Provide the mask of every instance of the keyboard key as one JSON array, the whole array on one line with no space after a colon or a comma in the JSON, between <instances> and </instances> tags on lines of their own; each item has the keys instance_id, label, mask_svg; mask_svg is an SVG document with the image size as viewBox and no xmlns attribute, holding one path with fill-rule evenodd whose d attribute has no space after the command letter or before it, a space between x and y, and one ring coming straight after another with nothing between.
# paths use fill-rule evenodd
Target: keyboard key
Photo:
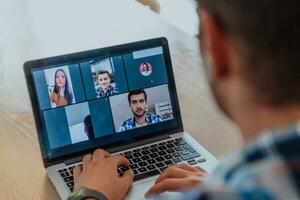
<instances>
[{"instance_id":1,"label":"keyboard key","mask_svg":"<svg viewBox=\"0 0 300 200\"><path fill-rule=\"evenodd\" d=\"M148 170L144 167L142 167L138 169L137 168L138 172L143 173L147 171Z\"/></svg>"},{"instance_id":2,"label":"keyboard key","mask_svg":"<svg viewBox=\"0 0 300 200\"><path fill-rule=\"evenodd\" d=\"M152 170L156 168L155 167L154 165L150 165L146 167L148 170Z\"/></svg>"},{"instance_id":3,"label":"keyboard key","mask_svg":"<svg viewBox=\"0 0 300 200\"><path fill-rule=\"evenodd\" d=\"M71 182L67 183L67 185L69 188L74 187L74 182Z\"/></svg>"},{"instance_id":4,"label":"keyboard key","mask_svg":"<svg viewBox=\"0 0 300 200\"><path fill-rule=\"evenodd\" d=\"M200 155L200 154L196 152L186 155L184 155L180 157L182 160L187 160L201 156Z\"/></svg>"},{"instance_id":5,"label":"keyboard key","mask_svg":"<svg viewBox=\"0 0 300 200\"><path fill-rule=\"evenodd\" d=\"M156 153L159 155L162 156L168 154L164 151L160 151Z\"/></svg>"},{"instance_id":6,"label":"keyboard key","mask_svg":"<svg viewBox=\"0 0 300 200\"><path fill-rule=\"evenodd\" d=\"M141 161L141 159L139 158L135 158L131 160L135 163L137 163Z\"/></svg>"},{"instance_id":7,"label":"keyboard key","mask_svg":"<svg viewBox=\"0 0 300 200\"><path fill-rule=\"evenodd\" d=\"M165 166L166 165L171 165L175 163L171 160L166 160L168 161L164 161Z\"/></svg>"},{"instance_id":8,"label":"keyboard key","mask_svg":"<svg viewBox=\"0 0 300 200\"><path fill-rule=\"evenodd\" d=\"M143 150L148 150L149 148L149 146L145 146L145 147L140 148Z\"/></svg>"},{"instance_id":9,"label":"keyboard key","mask_svg":"<svg viewBox=\"0 0 300 200\"><path fill-rule=\"evenodd\" d=\"M190 154L190 151L186 149L185 149L181 151L181 154L184 155Z\"/></svg>"},{"instance_id":10,"label":"keyboard key","mask_svg":"<svg viewBox=\"0 0 300 200\"><path fill-rule=\"evenodd\" d=\"M175 163L177 163L181 162L181 159L180 158L174 158L171 160Z\"/></svg>"},{"instance_id":11,"label":"keyboard key","mask_svg":"<svg viewBox=\"0 0 300 200\"><path fill-rule=\"evenodd\" d=\"M167 143L165 142L162 142L158 143L159 146L164 145Z\"/></svg>"},{"instance_id":12,"label":"keyboard key","mask_svg":"<svg viewBox=\"0 0 300 200\"><path fill-rule=\"evenodd\" d=\"M132 157L138 158L136 157L141 157L143 155L139 152L131 154L134 156Z\"/></svg>"},{"instance_id":13,"label":"keyboard key","mask_svg":"<svg viewBox=\"0 0 300 200\"><path fill-rule=\"evenodd\" d=\"M201 158L197 160L199 163L205 162L207 160L205 158Z\"/></svg>"},{"instance_id":14,"label":"keyboard key","mask_svg":"<svg viewBox=\"0 0 300 200\"><path fill-rule=\"evenodd\" d=\"M154 159L158 162L160 162L165 160L163 157L159 157Z\"/></svg>"},{"instance_id":15,"label":"keyboard key","mask_svg":"<svg viewBox=\"0 0 300 200\"><path fill-rule=\"evenodd\" d=\"M58 170L59 174L60 173L67 171L67 169L62 169Z\"/></svg>"},{"instance_id":16,"label":"keyboard key","mask_svg":"<svg viewBox=\"0 0 300 200\"><path fill-rule=\"evenodd\" d=\"M166 152L170 154L170 153L174 153L176 151L173 149L167 149Z\"/></svg>"},{"instance_id":17,"label":"keyboard key","mask_svg":"<svg viewBox=\"0 0 300 200\"><path fill-rule=\"evenodd\" d=\"M63 171L62 173L61 171L60 176L63 178L67 177L67 176Z\"/></svg>"},{"instance_id":18,"label":"keyboard key","mask_svg":"<svg viewBox=\"0 0 300 200\"><path fill-rule=\"evenodd\" d=\"M149 158L154 158L158 157L158 154L157 153L153 153L149 155L151 157Z\"/></svg>"},{"instance_id":19,"label":"keyboard key","mask_svg":"<svg viewBox=\"0 0 300 200\"><path fill-rule=\"evenodd\" d=\"M154 170L152 170L145 173L139 174L134 176L134 181L136 181L150 177L157 175L161 174L160 173L160 171L156 169Z\"/></svg>"},{"instance_id":20,"label":"keyboard key","mask_svg":"<svg viewBox=\"0 0 300 200\"><path fill-rule=\"evenodd\" d=\"M157 162L153 159L151 159L146 161L148 162L146 163L151 164L155 164Z\"/></svg>"},{"instance_id":21,"label":"keyboard key","mask_svg":"<svg viewBox=\"0 0 300 200\"><path fill-rule=\"evenodd\" d=\"M158 152L160 150L157 148L153 148L149 150L150 152L155 153L153 152Z\"/></svg>"},{"instance_id":22,"label":"keyboard key","mask_svg":"<svg viewBox=\"0 0 300 200\"><path fill-rule=\"evenodd\" d=\"M140 149L134 149L132 152L136 153L142 150Z\"/></svg>"},{"instance_id":23,"label":"keyboard key","mask_svg":"<svg viewBox=\"0 0 300 200\"><path fill-rule=\"evenodd\" d=\"M166 155L163 157L167 160L174 158L170 155Z\"/></svg>"},{"instance_id":24,"label":"keyboard key","mask_svg":"<svg viewBox=\"0 0 300 200\"><path fill-rule=\"evenodd\" d=\"M64 178L64 181L67 182L73 181L73 176L68 177Z\"/></svg>"},{"instance_id":25,"label":"keyboard key","mask_svg":"<svg viewBox=\"0 0 300 200\"><path fill-rule=\"evenodd\" d=\"M172 148L175 147L174 144L171 143L166 145L168 148Z\"/></svg>"},{"instance_id":26,"label":"keyboard key","mask_svg":"<svg viewBox=\"0 0 300 200\"><path fill-rule=\"evenodd\" d=\"M128 151L124 152L124 155L127 155L132 154L132 151Z\"/></svg>"},{"instance_id":27,"label":"keyboard key","mask_svg":"<svg viewBox=\"0 0 300 200\"><path fill-rule=\"evenodd\" d=\"M197 163L198 162L194 159L186 161L191 165L196 165Z\"/></svg>"},{"instance_id":28,"label":"keyboard key","mask_svg":"<svg viewBox=\"0 0 300 200\"><path fill-rule=\"evenodd\" d=\"M178 146L174 148L176 151L180 151L184 149L180 146Z\"/></svg>"},{"instance_id":29,"label":"keyboard key","mask_svg":"<svg viewBox=\"0 0 300 200\"><path fill-rule=\"evenodd\" d=\"M183 138L176 138L175 141L179 141L183 140Z\"/></svg>"},{"instance_id":30,"label":"keyboard key","mask_svg":"<svg viewBox=\"0 0 300 200\"><path fill-rule=\"evenodd\" d=\"M195 151L189 144L186 144L182 146L184 148L188 150L192 153L196 152Z\"/></svg>"},{"instance_id":31,"label":"keyboard key","mask_svg":"<svg viewBox=\"0 0 300 200\"><path fill-rule=\"evenodd\" d=\"M130 153L129 155L125 155L125 157L129 160L133 158L133 157Z\"/></svg>"},{"instance_id":32,"label":"keyboard key","mask_svg":"<svg viewBox=\"0 0 300 200\"><path fill-rule=\"evenodd\" d=\"M150 157L146 155L144 156L142 156L141 159L145 161L146 160L150 159Z\"/></svg>"},{"instance_id":33,"label":"keyboard key","mask_svg":"<svg viewBox=\"0 0 300 200\"><path fill-rule=\"evenodd\" d=\"M150 146L152 149L156 147L158 147L158 145L156 144L152 144L154 145L150 145Z\"/></svg>"},{"instance_id":34,"label":"keyboard key","mask_svg":"<svg viewBox=\"0 0 300 200\"><path fill-rule=\"evenodd\" d=\"M138 166L137 164L131 164L130 167L131 169L135 169L139 167Z\"/></svg>"},{"instance_id":35,"label":"keyboard key","mask_svg":"<svg viewBox=\"0 0 300 200\"><path fill-rule=\"evenodd\" d=\"M161 163L156 163L155 166L159 168L164 167L166 165L164 163L160 162Z\"/></svg>"},{"instance_id":36,"label":"keyboard key","mask_svg":"<svg viewBox=\"0 0 300 200\"><path fill-rule=\"evenodd\" d=\"M178 152L176 152L171 155L174 157L180 157L182 155Z\"/></svg>"},{"instance_id":37,"label":"keyboard key","mask_svg":"<svg viewBox=\"0 0 300 200\"><path fill-rule=\"evenodd\" d=\"M135 169L132 170L134 175L138 174L138 171Z\"/></svg>"},{"instance_id":38,"label":"keyboard key","mask_svg":"<svg viewBox=\"0 0 300 200\"><path fill-rule=\"evenodd\" d=\"M148 164L146 162L142 161L143 162L139 162L138 165L141 167L147 166Z\"/></svg>"},{"instance_id":39,"label":"keyboard key","mask_svg":"<svg viewBox=\"0 0 300 200\"><path fill-rule=\"evenodd\" d=\"M72 193L74 189L74 187L71 187L70 190Z\"/></svg>"},{"instance_id":40,"label":"keyboard key","mask_svg":"<svg viewBox=\"0 0 300 200\"><path fill-rule=\"evenodd\" d=\"M168 149L165 147L167 146L160 146L157 148L161 151Z\"/></svg>"},{"instance_id":41,"label":"keyboard key","mask_svg":"<svg viewBox=\"0 0 300 200\"><path fill-rule=\"evenodd\" d=\"M145 150L141 151L142 156L143 155L147 155L150 154L150 151L148 150Z\"/></svg>"}]
</instances>

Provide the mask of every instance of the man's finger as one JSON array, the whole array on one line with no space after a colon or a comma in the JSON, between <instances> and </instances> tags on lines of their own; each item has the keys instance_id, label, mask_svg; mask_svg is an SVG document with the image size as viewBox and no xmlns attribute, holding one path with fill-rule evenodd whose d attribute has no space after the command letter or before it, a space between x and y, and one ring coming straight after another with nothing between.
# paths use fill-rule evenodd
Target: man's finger
<instances>
[{"instance_id":1,"label":"man's finger","mask_svg":"<svg viewBox=\"0 0 300 200\"><path fill-rule=\"evenodd\" d=\"M126 170L120 178L126 183L124 184L131 185L133 181L134 175L132 171L133 170Z\"/></svg>"},{"instance_id":2,"label":"man's finger","mask_svg":"<svg viewBox=\"0 0 300 200\"><path fill-rule=\"evenodd\" d=\"M170 191L183 191L188 188L190 188L197 187L201 182L201 178L194 176L195 177L190 177L182 179L183 178L171 178L165 179L151 187L147 193L145 195L147 198L152 196L157 195L163 192Z\"/></svg>"},{"instance_id":3,"label":"man's finger","mask_svg":"<svg viewBox=\"0 0 300 200\"><path fill-rule=\"evenodd\" d=\"M201 169L197 168L196 168L187 163L181 163L172 167L177 167L183 169L191 171L196 171L203 170L204 172L204 170L200 168Z\"/></svg>"},{"instance_id":4,"label":"man's finger","mask_svg":"<svg viewBox=\"0 0 300 200\"><path fill-rule=\"evenodd\" d=\"M130 165L130 163L128 159L127 160L124 156L118 155L114 155L114 156L109 157L111 158L107 158L111 160L110 161L114 163L115 166L125 165L126 166Z\"/></svg>"},{"instance_id":5,"label":"man's finger","mask_svg":"<svg viewBox=\"0 0 300 200\"><path fill-rule=\"evenodd\" d=\"M88 154L84 156L83 159L83 171L87 166L92 160L92 155L90 154Z\"/></svg>"},{"instance_id":6,"label":"man's finger","mask_svg":"<svg viewBox=\"0 0 300 200\"><path fill-rule=\"evenodd\" d=\"M74 181L74 183L77 183L78 181L78 179L82 171L82 170L81 166L76 166L73 171Z\"/></svg>"},{"instance_id":7,"label":"man's finger","mask_svg":"<svg viewBox=\"0 0 300 200\"><path fill-rule=\"evenodd\" d=\"M175 167L171 167L167 169L156 179L155 184L158 183L163 180L167 178L183 178L191 176L202 176L203 174L203 172L199 171L191 171Z\"/></svg>"},{"instance_id":8,"label":"man's finger","mask_svg":"<svg viewBox=\"0 0 300 200\"><path fill-rule=\"evenodd\" d=\"M206 174L207 173L204 169L199 166L196 166L194 167L200 171L204 172Z\"/></svg>"},{"instance_id":9,"label":"man's finger","mask_svg":"<svg viewBox=\"0 0 300 200\"><path fill-rule=\"evenodd\" d=\"M92 160L95 161L101 160L110 156L110 154L102 149L98 149L94 151Z\"/></svg>"}]
</instances>

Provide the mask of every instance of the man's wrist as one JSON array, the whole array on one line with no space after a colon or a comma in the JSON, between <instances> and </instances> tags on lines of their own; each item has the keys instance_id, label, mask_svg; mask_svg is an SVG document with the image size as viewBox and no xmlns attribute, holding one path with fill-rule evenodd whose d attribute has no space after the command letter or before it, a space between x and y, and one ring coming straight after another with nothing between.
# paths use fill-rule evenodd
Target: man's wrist
<instances>
[{"instance_id":1,"label":"man's wrist","mask_svg":"<svg viewBox=\"0 0 300 200\"><path fill-rule=\"evenodd\" d=\"M84 187L80 187L69 195L68 200L107 200L107 197L105 195L98 191L91 189L86 188Z\"/></svg>"}]
</instances>

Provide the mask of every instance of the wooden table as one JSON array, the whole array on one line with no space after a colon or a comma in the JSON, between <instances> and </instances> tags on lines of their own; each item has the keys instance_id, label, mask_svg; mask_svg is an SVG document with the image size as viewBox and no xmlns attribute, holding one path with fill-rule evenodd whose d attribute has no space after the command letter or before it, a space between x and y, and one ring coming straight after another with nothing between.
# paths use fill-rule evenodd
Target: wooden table
<instances>
[{"instance_id":1,"label":"wooden table","mask_svg":"<svg viewBox=\"0 0 300 200\"><path fill-rule=\"evenodd\" d=\"M85 1L59 0L44 1L40 0L2 0L0 8L0 25L1 29L0 46L0 175L0 189L1 199L20 199L24 200L43 199L58 199L58 195L45 174L42 162L32 113L22 68L23 63L27 60L74 52L163 36L168 37L175 75L185 130L192 135L204 146L218 158L222 154L239 146L241 142L237 129L219 113L210 95L205 79L198 47L198 39L189 36L162 20L159 16L133 0L89 0Z\"/></svg>"}]
</instances>

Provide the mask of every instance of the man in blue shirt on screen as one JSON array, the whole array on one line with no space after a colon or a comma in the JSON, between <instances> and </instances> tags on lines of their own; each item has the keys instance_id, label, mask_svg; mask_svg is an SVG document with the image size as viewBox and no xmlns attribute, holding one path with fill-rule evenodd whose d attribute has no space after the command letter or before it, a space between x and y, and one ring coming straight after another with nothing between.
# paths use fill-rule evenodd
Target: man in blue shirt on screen
<instances>
[{"instance_id":1,"label":"man in blue shirt on screen","mask_svg":"<svg viewBox=\"0 0 300 200\"><path fill-rule=\"evenodd\" d=\"M100 70L98 73L97 78L98 82L100 86L100 87L96 89L96 94L97 98L101 98L114 95L119 93L117 87L112 85L111 83L112 79L112 74L111 76L107 70Z\"/></svg>"},{"instance_id":2,"label":"man in blue shirt on screen","mask_svg":"<svg viewBox=\"0 0 300 200\"><path fill-rule=\"evenodd\" d=\"M219 108L233 121L237 124L245 141L244 147L224 157L215 171L203 179L205 173L201 169L187 165L176 165L165 170L146 194L149 197L168 191L186 191L194 188L193 192L187 192L180 199L185 200L293 200L300 199L300 53L299 0L220 0L198 0L199 4L201 51L207 79ZM118 177L115 172L118 165L129 165L129 161L121 156L112 156L103 150L97 150L91 155L86 155L83 160L83 168L77 167L74 171L75 189L82 187L90 188L101 193L111 200L120 200L125 196L133 181L133 175L131 170L126 171L123 176ZM216 141L216 145L222 141Z\"/></svg>"},{"instance_id":3,"label":"man in blue shirt on screen","mask_svg":"<svg viewBox=\"0 0 300 200\"><path fill-rule=\"evenodd\" d=\"M144 126L160 122L164 121L163 120L160 115L148 114L147 111L148 110L147 105L147 95L145 91L141 89L140 90L130 91L128 95L128 102L131 110L134 116L131 118L123 122L120 127L119 132L125 131Z\"/></svg>"}]
</instances>

